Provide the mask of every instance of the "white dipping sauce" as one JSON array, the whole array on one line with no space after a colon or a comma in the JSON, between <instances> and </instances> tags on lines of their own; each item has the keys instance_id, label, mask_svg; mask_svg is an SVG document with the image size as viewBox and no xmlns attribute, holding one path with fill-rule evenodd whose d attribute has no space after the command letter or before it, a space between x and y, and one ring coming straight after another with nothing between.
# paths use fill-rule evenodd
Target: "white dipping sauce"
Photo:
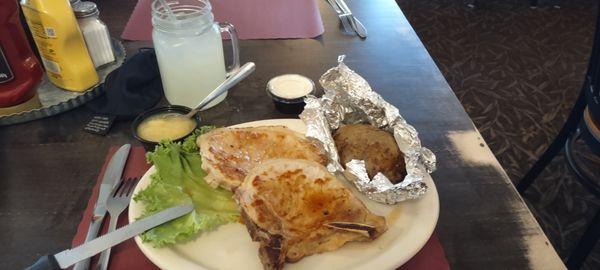
<instances>
[{"instance_id":1,"label":"white dipping sauce","mask_svg":"<svg viewBox=\"0 0 600 270\"><path fill-rule=\"evenodd\" d=\"M267 85L267 89L274 95L281 98L288 99L296 99L305 96L313 91L314 87L313 81L301 75L293 74L287 74L272 78Z\"/></svg>"}]
</instances>

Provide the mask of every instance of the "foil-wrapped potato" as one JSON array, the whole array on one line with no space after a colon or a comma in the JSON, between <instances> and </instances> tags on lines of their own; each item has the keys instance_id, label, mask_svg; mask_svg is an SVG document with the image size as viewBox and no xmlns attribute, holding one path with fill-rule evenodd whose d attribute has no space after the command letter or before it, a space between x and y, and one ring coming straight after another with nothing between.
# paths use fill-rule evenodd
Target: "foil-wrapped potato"
<instances>
[{"instance_id":1,"label":"foil-wrapped potato","mask_svg":"<svg viewBox=\"0 0 600 270\"><path fill-rule=\"evenodd\" d=\"M354 124L350 125L345 125L336 130L333 137L339 155L342 166L353 159L364 160L366 165L367 173L371 179L379 172L383 173L393 184L398 183L402 181L407 173L403 154L399 149L392 134L368 124Z\"/></svg>"}]
</instances>

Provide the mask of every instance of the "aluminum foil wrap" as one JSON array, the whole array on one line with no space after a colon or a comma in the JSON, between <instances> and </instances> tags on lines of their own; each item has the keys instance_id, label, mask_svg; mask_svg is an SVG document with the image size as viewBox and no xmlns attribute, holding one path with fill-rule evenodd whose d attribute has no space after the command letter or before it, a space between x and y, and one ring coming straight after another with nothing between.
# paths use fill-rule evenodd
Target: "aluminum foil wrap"
<instances>
[{"instance_id":1,"label":"aluminum foil wrap","mask_svg":"<svg viewBox=\"0 0 600 270\"><path fill-rule=\"evenodd\" d=\"M387 102L378 94L372 90L367 81L344 64L344 55L338 58L339 64L322 75L319 81L325 91L324 95L320 98L309 96L305 98L306 106L300 117L305 123L307 127L306 135L321 142L329 156L331 162L328 166L329 171L342 173L361 192L371 199L380 203L393 204L406 200L417 198L426 193L428 187L423 181L424 177L435 170L436 157L429 149L422 147L416 130L403 119L397 108ZM342 124L355 124L357 123L367 123L392 133L399 148L405 157L407 175L402 182L393 185L388 178L381 173L377 173L371 180L368 176L364 161L360 160L352 160L342 167L339 157L331 132L335 130Z\"/></svg>"}]
</instances>

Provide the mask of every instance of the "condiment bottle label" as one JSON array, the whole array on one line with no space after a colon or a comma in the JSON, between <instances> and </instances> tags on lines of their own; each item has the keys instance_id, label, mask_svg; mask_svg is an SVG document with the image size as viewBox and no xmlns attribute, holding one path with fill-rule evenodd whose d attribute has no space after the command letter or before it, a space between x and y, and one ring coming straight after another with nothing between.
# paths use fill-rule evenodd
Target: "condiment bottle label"
<instances>
[{"instance_id":1,"label":"condiment bottle label","mask_svg":"<svg viewBox=\"0 0 600 270\"><path fill-rule=\"evenodd\" d=\"M14 77L14 76L6 58L1 47L0 48L0 83L3 83L11 81Z\"/></svg>"},{"instance_id":2,"label":"condiment bottle label","mask_svg":"<svg viewBox=\"0 0 600 270\"><path fill-rule=\"evenodd\" d=\"M49 75L54 77L57 79L62 79L60 66L58 63L58 56L56 52L55 44L53 42L49 42L48 40L57 38L57 33L53 27L45 26L42 22L40 15L36 12L31 12L30 16L26 18L37 45L38 49L40 53L42 62L46 70L50 72Z\"/></svg>"}]
</instances>

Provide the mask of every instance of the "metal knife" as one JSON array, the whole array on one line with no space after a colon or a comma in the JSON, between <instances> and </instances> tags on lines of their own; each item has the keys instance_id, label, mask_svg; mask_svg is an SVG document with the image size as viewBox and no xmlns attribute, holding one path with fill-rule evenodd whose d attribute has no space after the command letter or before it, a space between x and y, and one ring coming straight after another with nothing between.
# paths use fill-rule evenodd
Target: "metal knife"
<instances>
[{"instance_id":1,"label":"metal knife","mask_svg":"<svg viewBox=\"0 0 600 270\"><path fill-rule=\"evenodd\" d=\"M190 212L194 209L193 204L186 204L180 206L172 207L145 218L139 220L118 229L111 233L106 234L72 249L65 250L54 255L47 255L42 257L34 264L25 270L53 270L64 269L72 265L77 262L90 257L108 248L116 245L126 240L164 223L182 216Z\"/></svg>"},{"instance_id":2,"label":"metal knife","mask_svg":"<svg viewBox=\"0 0 600 270\"><path fill-rule=\"evenodd\" d=\"M95 205L92 219L89 226L85 240L85 242L88 242L96 237L102 225L105 216L107 212L106 205L106 201L110 194L114 186L121 177L130 152L131 146L130 144L125 144L119 148L111 158L105 171L101 184L98 197ZM86 259L78 263L74 266L73 270L85 270L89 269L90 260Z\"/></svg>"},{"instance_id":3,"label":"metal knife","mask_svg":"<svg viewBox=\"0 0 600 270\"><path fill-rule=\"evenodd\" d=\"M358 35L362 38L366 38L367 36L367 31L363 24L355 17L347 5L344 1L345 0L335 0L335 1L346 15L347 16L350 23Z\"/></svg>"},{"instance_id":4,"label":"metal knife","mask_svg":"<svg viewBox=\"0 0 600 270\"><path fill-rule=\"evenodd\" d=\"M344 11L342 11L340 7L338 5L334 0L327 0L327 1L334 10L338 16L341 22L344 29L344 33L349 34L353 34L351 29L353 29Z\"/></svg>"},{"instance_id":5,"label":"metal knife","mask_svg":"<svg viewBox=\"0 0 600 270\"><path fill-rule=\"evenodd\" d=\"M367 30L363 24L353 15L352 15L350 20L351 24L356 31L357 34L362 38L367 38L368 33Z\"/></svg>"}]
</instances>

